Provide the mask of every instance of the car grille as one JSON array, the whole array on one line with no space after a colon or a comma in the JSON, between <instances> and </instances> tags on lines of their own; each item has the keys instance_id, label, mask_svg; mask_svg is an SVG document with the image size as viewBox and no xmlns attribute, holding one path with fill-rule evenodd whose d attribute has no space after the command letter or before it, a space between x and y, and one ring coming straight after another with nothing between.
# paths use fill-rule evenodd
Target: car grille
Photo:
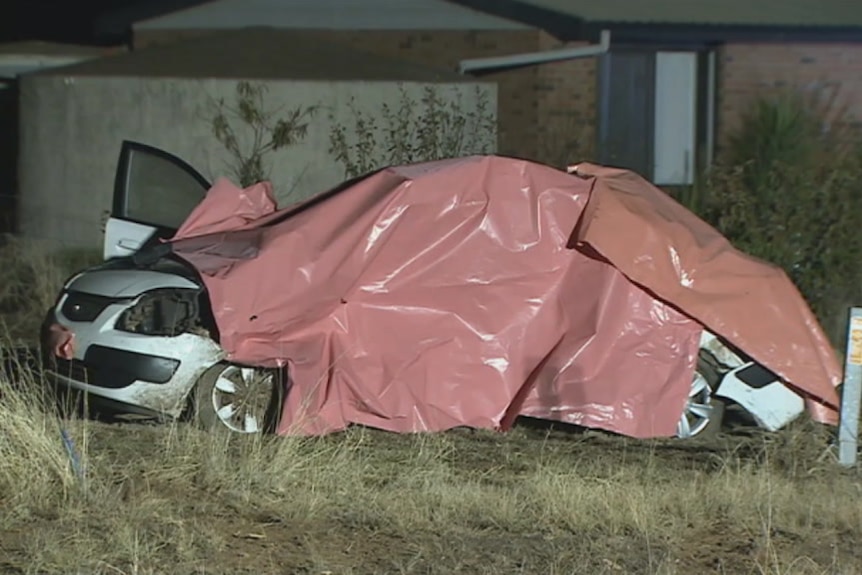
<instances>
[{"instance_id":1,"label":"car grille","mask_svg":"<svg viewBox=\"0 0 862 575\"><path fill-rule=\"evenodd\" d=\"M67 297L62 307L61 312L65 317L74 322L92 322L110 305L119 301L124 301L123 299L100 296L70 290L67 293Z\"/></svg>"}]
</instances>

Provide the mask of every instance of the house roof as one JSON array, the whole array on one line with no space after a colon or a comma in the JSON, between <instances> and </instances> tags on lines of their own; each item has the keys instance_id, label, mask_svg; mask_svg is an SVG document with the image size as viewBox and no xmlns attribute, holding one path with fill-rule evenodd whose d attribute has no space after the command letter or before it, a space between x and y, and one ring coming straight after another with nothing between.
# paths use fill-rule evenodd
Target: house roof
<instances>
[{"instance_id":1,"label":"house roof","mask_svg":"<svg viewBox=\"0 0 862 575\"><path fill-rule=\"evenodd\" d=\"M113 6L107 10L100 13L94 20L94 30L97 35L116 38L127 36L135 22L153 18L193 7L204 3L208 0L128 0L121 3L115 2Z\"/></svg>"},{"instance_id":2,"label":"house roof","mask_svg":"<svg viewBox=\"0 0 862 575\"><path fill-rule=\"evenodd\" d=\"M79 62L101 57L113 53L119 53L125 49L121 47L108 48L36 41L24 41L0 44L0 78L11 79L21 74L35 70L68 65Z\"/></svg>"},{"instance_id":3,"label":"house roof","mask_svg":"<svg viewBox=\"0 0 862 575\"><path fill-rule=\"evenodd\" d=\"M91 57L99 56L114 51L122 50L124 48L110 48L72 44L37 41L21 41L0 44L0 55L52 56Z\"/></svg>"},{"instance_id":4,"label":"house roof","mask_svg":"<svg viewBox=\"0 0 862 575\"><path fill-rule=\"evenodd\" d=\"M201 78L327 80L352 80L451 83L476 81L448 70L425 67L402 61L364 53L340 44L322 42L303 32L278 30L267 28L250 28L242 30L212 33L191 40L153 47L34 73L38 75Z\"/></svg>"},{"instance_id":5,"label":"house roof","mask_svg":"<svg viewBox=\"0 0 862 575\"><path fill-rule=\"evenodd\" d=\"M862 26L862 3L858 0L631 0L520 0L523 4L592 22L719 25L813 27L833 27Z\"/></svg>"},{"instance_id":6,"label":"house roof","mask_svg":"<svg viewBox=\"0 0 862 575\"><path fill-rule=\"evenodd\" d=\"M510 30L529 29L529 26L517 21L473 9L445 0L217 0L150 19L137 22L132 26L136 30L171 29L221 29L254 26L271 26L281 28L333 30Z\"/></svg>"},{"instance_id":7,"label":"house roof","mask_svg":"<svg viewBox=\"0 0 862 575\"><path fill-rule=\"evenodd\" d=\"M606 29L612 31L612 43L658 43L699 45L730 42L862 42L862 0L852 0L449 0L461 5L506 18L517 20L546 31L563 40L581 40L598 41L601 31Z\"/></svg>"}]
</instances>

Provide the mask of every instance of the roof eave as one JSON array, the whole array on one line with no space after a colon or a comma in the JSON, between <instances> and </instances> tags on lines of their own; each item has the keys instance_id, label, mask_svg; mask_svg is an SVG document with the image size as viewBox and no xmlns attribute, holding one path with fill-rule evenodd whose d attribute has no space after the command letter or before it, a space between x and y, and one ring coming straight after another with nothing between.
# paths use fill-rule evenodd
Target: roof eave
<instances>
[{"instance_id":1,"label":"roof eave","mask_svg":"<svg viewBox=\"0 0 862 575\"><path fill-rule=\"evenodd\" d=\"M573 41L593 40L599 37L602 30L611 30L615 43L634 44L647 43L680 44L769 43L785 43L789 42L812 43L849 43L862 42L862 26L787 26L765 25L727 25L683 23L637 23L592 21L583 23L577 30L571 30L561 39Z\"/></svg>"}]
</instances>

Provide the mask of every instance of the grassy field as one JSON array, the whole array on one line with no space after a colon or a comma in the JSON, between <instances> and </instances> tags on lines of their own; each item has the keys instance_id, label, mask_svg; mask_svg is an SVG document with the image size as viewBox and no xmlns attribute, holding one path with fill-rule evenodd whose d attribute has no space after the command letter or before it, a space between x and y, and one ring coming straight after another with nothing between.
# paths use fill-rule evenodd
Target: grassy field
<instances>
[{"instance_id":1,"label":"grassy field","mask_svg":"<svg viewBox=\"0 0 862 575\"><path fill-rule=\"evenodd\" d=\"M862 484L857 474L837 470L826 431L806 422L777 435L756 434L729 436L706 443L639 441L590 432L521 427L508 434L462 431L431 435L400 436L359 429L321 439L257 438L205 434L187 425L108 424L57 417L32 381L22 389L5 386L0 410L0 573L435 573L842 573L862 573ZM60 436L63 429L71 436L80 465L78 475Z\"/></svg>"},{"instance_id":2,"label":"grassy field","mask_svg":"<svg viewBox=\"0 0 862 575\"><path fill-rule=\"evenodd\" d=\"M359 428L324 438L252 438L200 432L191 425L109 424L61 416L37 375L23 367L0 381L0 573L179 574L542 573L623 574L627 573L862 574L862 477L836 467L830 431L805 420L778 434L737 430L707 442L640 441L570 428L551 429L525 423L508 434L462 430L432 435L394 435ZM41 289L0 288L14 338L26 339L65 274L46 264ZM38 274L39 265L19 256L17 265ZM77 469L62 440L65 432L73 443Z\"/></svg>"}]
</instances>

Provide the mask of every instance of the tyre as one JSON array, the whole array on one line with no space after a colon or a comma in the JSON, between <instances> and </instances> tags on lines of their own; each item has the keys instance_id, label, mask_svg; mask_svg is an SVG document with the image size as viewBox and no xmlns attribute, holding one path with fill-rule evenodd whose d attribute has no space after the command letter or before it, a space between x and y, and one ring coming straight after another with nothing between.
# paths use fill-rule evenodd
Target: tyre
<instances>
[{"instance_id":1,"label":"tyre","mask_svg":"<svg viewBox=\"0 0 862 575\"><path fill-rule=\"evenodd\" d=\"M720 374L709 360L701 354L694 373L690 390L682 415L678 423L676 436L681 439L686 439L712 437L721 430L726 405L720 400L713 397L712 393L720 381Z\"/></svg>"},{"instance_id":2,"label":"tyre","mask_svg":"<svg viewBox=\"0 0 862 575\"><path fill-rule=\"evenodd\" d=\"M250 434L271 433L276 430L283 405L284 396L285 370L253 368L226 363L220 363L207 370L195 386L193 405L196 422L203 428L209 430L224 428L235 433Z\"/></svg>"}]
</instances>

